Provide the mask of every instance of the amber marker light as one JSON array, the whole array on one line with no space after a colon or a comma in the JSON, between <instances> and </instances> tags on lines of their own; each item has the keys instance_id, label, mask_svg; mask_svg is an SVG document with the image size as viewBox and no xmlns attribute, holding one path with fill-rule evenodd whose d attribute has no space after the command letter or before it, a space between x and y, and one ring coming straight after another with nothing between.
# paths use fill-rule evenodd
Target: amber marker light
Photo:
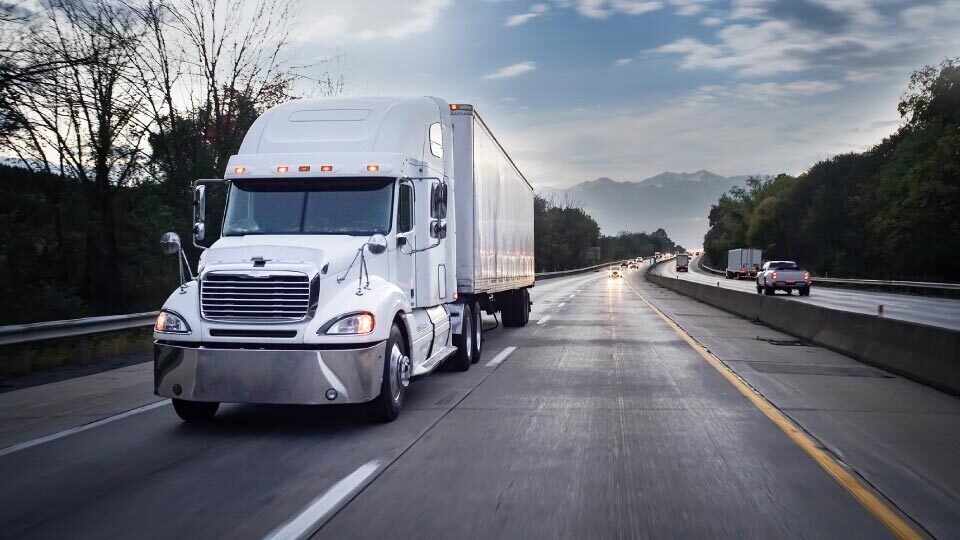
<instances>
[{"instance_id":1,"label":"amber marker light","mask_svg":"<svg viewBox=\"0 0 960 540\"><path fill-rule=\"evenodd\" d=\"M242 174L246 171L246 167L240 166L234 168L234 173L237 174Z\"/></svg>"},{"instance_id":2,"label":"amber marker light","mask_svg":"<svg viewBox=\"0 0 960 540\"><path fill-rule=\"evenodd\" d=\"M275 170L279 173L286 173L289 171L289 167L287 166L278 166Z\"/></svg>"},{"instance_id":3,"label":"amber marker light","mask_svg":"<svg viewBox=\"0 0 960 540\"><path fill-rule=\"evenodd\" d=\"M369 172L375 172L379 171L379 165L367 165L365 169Z\"/></svg>"},{"instance_id":4,"label":"amber marker light","mask_svg":"<svg viewBox=\"0 0 960 540\"><path fill-rule=\"evenodd\" d=\"M309 165L302 165L298 167L298 172L310 172L311 168Z\"/></svg>"},{"instance_id":5,"label":"amber marker light","mask_svg":"<svg viewBox=\"0 0 960 540\"><path fill-rule=\"evenodd\" d=\"M332 172L333 168L333 166L331 165L323 165L320 167L320 171L323 172Z\"/></svg>"}]
</instances>

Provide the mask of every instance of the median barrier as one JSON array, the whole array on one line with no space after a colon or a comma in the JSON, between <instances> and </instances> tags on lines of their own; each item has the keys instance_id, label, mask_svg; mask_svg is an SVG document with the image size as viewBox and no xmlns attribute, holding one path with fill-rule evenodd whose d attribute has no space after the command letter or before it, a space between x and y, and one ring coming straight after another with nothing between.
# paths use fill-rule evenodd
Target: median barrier
<instances>
[{"instance_id":1,"label":"median barrier","mask_svg":"<svg viewBox=\"0 0 960 540\"><path fill-rule=\"evenodd\" d=\"M903 376L956 395L960 395L960 332L954 330L865 314L831 309L778 297L767 296L662 276L648 270L645 277L652 282L728 312L759 322L785 333L852 357L862 362Z\"/></svg>"}]
</instances>

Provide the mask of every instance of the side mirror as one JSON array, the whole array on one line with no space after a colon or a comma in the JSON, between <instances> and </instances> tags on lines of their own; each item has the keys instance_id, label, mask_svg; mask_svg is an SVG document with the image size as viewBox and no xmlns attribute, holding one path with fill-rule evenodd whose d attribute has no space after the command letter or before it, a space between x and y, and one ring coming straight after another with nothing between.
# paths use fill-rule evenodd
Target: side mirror
<instances>
[{"instance_id":1,"label":"side mirror","mask_svg":"<svg viewBox=\"0 0 960 540\"><path fill-rule=\"evenodd\" d=\"M194 222L203 223L205 220L205 204L206 196L205 198L206 185L197 185L194 189L194 199L193 203L194 209Z\"/></svg>"},{"instance_id":2,"label":"side mirror","mask_svg":"<svg viewBox=\"0 0 960 540\"><path fill-rule=\"evenodd\" d=\"M387 240L385 236L381 234L375 234L370 237L365 246L372 255L378 255L384 253L387 248Z\"/></svg>"},{"instance_id":3,"label":"side mirror","mask_svg":"<svg viewBox=\"0 0 960 540\"><path fill-rule=\"evenodd\" d=\"M194 238L195 242L200 242L204 240L205 236L205 224L201 221L199 221L194 224L193 233Z\"/></svg>"},{"instance_id":4,"label":"side mirror","mask_svg":"<svg viewBox=\"0 0 960 540\"><path fill-rule=\"evenodd\" d=\"M160 239L161 248L164 253L172 255L177 254L181 251L181 242L179 236L173 232L165 232Z\"/></svg>"},{"instance_id":5,"label":"side mirror","mask_svg":"<svg viewBox=\"0 0 960 540\"><path fill-rule=\"evenodd\" d=\"M431 222L431 229L430 233L431 237L441 239L445 238L447 234L447 225L445 220L441 219L436 219Z\"/></svg>"}]
</instances>

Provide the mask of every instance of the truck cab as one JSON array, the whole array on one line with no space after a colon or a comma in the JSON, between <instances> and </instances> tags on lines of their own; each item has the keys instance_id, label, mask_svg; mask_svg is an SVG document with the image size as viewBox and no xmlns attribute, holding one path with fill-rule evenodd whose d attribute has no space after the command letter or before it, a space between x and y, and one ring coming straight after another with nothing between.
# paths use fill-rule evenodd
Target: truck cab
<instances>
[{"instance_id":1,"label":"truck cab","mask_svg":"<svg viewBox=\"0 0 960 540\"><path fill-rule=\"evenodd\" d=\"M389 422L398 416L410 380L445 365L463 371L480 358L482 302L491 312L504 307L484 295L459 295L457 269L457 198L451 106L437 97L295 100L268 110L250 127L237 155L231 156L223 179L197 181L194 200L194 243L203 250L195 277L191 274L169 297L155 326L155 393L172 398L177 413L186 421L210 419L222 402L302 404L365 403L375 419ZM228 186L220 238L206 247L206 187L219 182ZM176 235L167 233L164 247L184 259ZM472 234L472 215L460 219L461 233ZM530 279L519 284L532 287L532 252ZM464 174L464 186L473 178Z\"/></svg>"}]
</instances>

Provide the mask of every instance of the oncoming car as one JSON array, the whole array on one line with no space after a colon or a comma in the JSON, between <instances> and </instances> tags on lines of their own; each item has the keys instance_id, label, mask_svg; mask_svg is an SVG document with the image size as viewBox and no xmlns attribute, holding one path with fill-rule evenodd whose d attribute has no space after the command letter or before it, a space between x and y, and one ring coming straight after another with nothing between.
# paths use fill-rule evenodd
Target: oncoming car
<instances>
[{"instance_id":1,"label":"oncoming car","mask_svg":"<svg viewBox=\"0 0 960 540\"><path fill-rule=\"evenodd\" d=\"M612 278L620 278L622 274L619 266L611 266L608 272L608 276Z\"/></svg>"}]
</instances>

